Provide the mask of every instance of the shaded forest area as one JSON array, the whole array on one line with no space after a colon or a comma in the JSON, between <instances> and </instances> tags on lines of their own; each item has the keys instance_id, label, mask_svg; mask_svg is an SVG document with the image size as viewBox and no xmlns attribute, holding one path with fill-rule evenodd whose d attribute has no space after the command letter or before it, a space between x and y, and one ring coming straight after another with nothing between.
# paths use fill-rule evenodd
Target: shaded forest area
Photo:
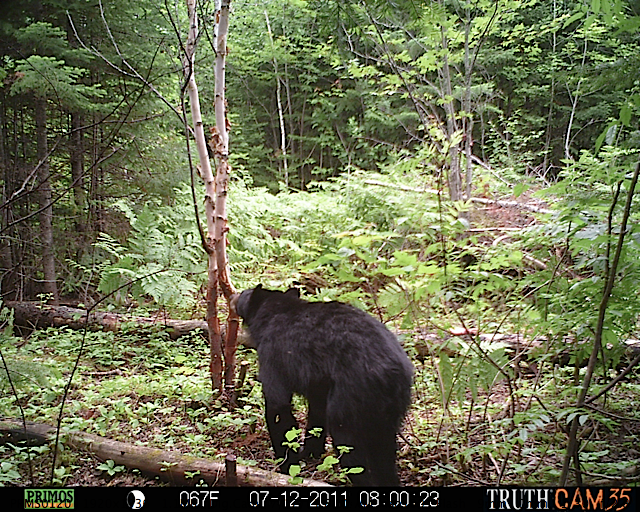
<instances>
[{"instance_id":1,"label":"shaded forest area","mask_svg":"<svg viewBox=\"0 0 640 512\"><path fill-rule=\"evenodd\" d=\"M403 485L636 485L640 480L639 356L640 222L637 185L640 156L640 3L636 0L450 0L379 2L232 0L226 58L226 127L229 131L228 268L234 288L297 286L309 301L341 300L366 310L395 332L415 365L414 399L398 442L398 468ZM215 118L218 4L197 1L200 33L192 44L186 4L182 1L32 0L2 6L0 25L0 417L35 421L73 431L221 462L231 452L240 465L272 470L275 464L266 429L255 351L240 346L233 401L211 390L209 347L199 329L169 334L166 318L201 325L207 311L207 255L203 247L207 173L198 162L185 56L192 47L210 161L218 161L220 130ZM125 463L43 439L37 446L0 436L0 485L147 485L155 481ZM342 485L348 481L336 452L289 475L291 485L301 477ZM89 307L117 321L85 333L77 321ZM38 323L48 307L68 307L66 320ZM188 467L184 478L216 484ZM304 420L305 403L296 397L297 417Z\"/></svg>"}]
</instances>

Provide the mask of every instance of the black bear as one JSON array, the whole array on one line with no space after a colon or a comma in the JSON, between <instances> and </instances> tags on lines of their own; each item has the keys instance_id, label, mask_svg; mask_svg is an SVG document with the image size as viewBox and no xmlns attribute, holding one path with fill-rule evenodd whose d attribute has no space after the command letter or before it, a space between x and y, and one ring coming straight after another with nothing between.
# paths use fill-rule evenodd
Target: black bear
<instances>
[{"instance_id":1,"label":"black bear","mask_svg":"<svg viewBox=\"0 0 640 512\"><path fill-rule=\"evenodd\" d=\"M290 465L305 457L319 457L324 453L326 433L332 436L334 446L347 446L353 449L341 456L341 466L365 468L362 473L350 475L354 485L391 486L399 484L396 467L396 437L410 402L413 370L408 357L394 335L381 323L363 311L339 302L315 303L300 299L298 289L291 289L286 292L267 290L258 285L255 289L246 290L232 299L232 305L243 319L257 350L269 432L276 457L286 459L280 469L286 473ZM303 451L294 453L284 447L285 433L297 425L291 407L292 393L302 394L308 401L307 432ZM319 437L308 433L317 426L323 430Z\"/></svg>"}]
</instances>

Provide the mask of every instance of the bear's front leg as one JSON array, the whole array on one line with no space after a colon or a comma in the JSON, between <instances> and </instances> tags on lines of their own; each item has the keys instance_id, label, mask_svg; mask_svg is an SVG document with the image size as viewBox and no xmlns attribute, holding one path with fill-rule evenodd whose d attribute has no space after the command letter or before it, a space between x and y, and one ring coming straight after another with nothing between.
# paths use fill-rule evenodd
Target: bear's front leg
<instances>
[{"instance_id":1,"label":"bear's front leg","mask_svg":"<svg viewBox=\"0 0 640 512\"><path fill-rule=\"evenodd\" d=\"M264 375L264 366L261 370L261 374L265 404L265 416L274 452L277 459L285 459L279 469L280 471L288 474L290 465L296 463L299 459L297 451L284 446L284 442L286 441L285 434L293 428L297 428L297 423L292 413L292 408L291 404L292 396L292 392L287 392L281 382L269 375Z\"/></svg>"}]
</instances>

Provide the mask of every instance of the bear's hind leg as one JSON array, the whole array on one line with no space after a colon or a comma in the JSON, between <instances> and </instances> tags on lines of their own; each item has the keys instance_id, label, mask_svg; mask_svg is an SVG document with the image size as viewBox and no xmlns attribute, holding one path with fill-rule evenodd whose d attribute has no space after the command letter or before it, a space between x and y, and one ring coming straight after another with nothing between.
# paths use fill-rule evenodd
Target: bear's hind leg
<instances>
[{"instance_id":1,"label":"bear's hind leg","mask_svg":"<svg viewBox=\"0 0 640 512\"><path fill-rule=\"evenodd\" d=\"M301 454L301 458L318 459L325 453L325 444L327 433L327 397L328 391L326 386L322 385L316 385L308 394L307 398L308 402L308 412L304 447ZM321 429L321 433L310 434L310 430Z\"/></svg>"}]
</instances>

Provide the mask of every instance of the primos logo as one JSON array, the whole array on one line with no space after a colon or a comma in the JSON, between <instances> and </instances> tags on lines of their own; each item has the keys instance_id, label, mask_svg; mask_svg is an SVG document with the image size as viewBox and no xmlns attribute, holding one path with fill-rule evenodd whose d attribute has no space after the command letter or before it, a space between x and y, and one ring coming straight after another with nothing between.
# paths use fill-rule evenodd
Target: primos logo
<instances>
[{"instance_id":1,"label":"primos logo","mask_svg":"<svg viewBox=\"0 0 640 512\"><path fill-rule=\"evenodd\" d=\"M24 509L74 509L74 490L68 489L24 489Z\"/></svg>"}]
</instances>

